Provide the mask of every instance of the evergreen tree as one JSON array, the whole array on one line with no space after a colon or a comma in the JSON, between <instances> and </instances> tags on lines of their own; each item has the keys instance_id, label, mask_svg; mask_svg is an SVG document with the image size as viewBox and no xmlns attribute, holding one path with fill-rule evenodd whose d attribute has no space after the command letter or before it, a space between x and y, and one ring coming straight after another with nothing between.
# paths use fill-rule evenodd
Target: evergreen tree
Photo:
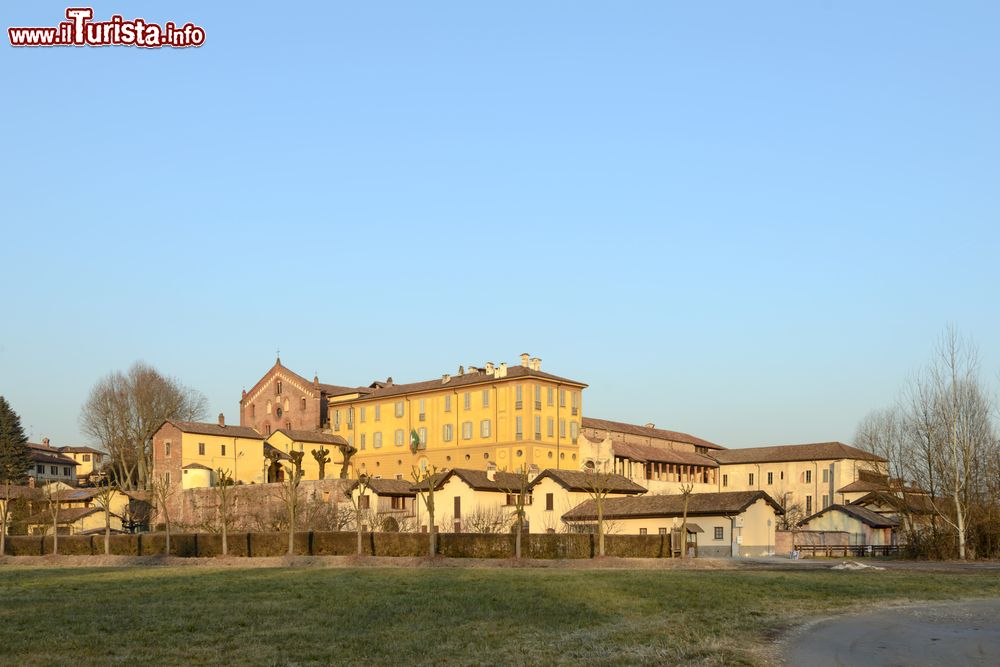
<instances>
[{"instance_id":1,"label":"evergreen tree","mask_svg":"<svg viewBox=\"0 0 1000 667\"><path fill-rule=\"evenodd\" d=\"M27 438L21 425L20 419L3 396L0 396L0 484L19 484L23 482L30 468L29 450L27 446Z\"/></svg>"},{"instance_id":2,"label":"evergreen tree","mask_svg":"<svg viewBox=\"0 0 1000 667\"><path fill-rule=\"evenodd\" d=\"M29 452L27 445L27 438L20 423L20 419L3 396L0 396L0 485L3 495L0 511L0 556L4 555L8 520L10 514L11 496L11 485L23 482L30 467Z\"/></svg>"}]
</instances>

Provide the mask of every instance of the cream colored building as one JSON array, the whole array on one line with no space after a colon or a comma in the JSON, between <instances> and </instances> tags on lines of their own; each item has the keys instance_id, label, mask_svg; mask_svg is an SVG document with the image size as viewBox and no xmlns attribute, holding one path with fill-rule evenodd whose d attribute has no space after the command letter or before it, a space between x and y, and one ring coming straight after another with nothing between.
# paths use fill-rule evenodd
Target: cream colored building
<instances>
[{"instance_id":1,"label":"cream colored building","mask_svg":"<svg viewBox=\"0 0 1000 667\"><path fill-rule=\"evenodd\" d=\"M530 489L533 500L532 504L526 508L531 532L542 533L566 532L567 528L561 517L567 512L592 498L595 492L607 493L606 498L613 498L640 495L646 493L646 489L624 476L599 472L548 469L543 471L531 481Z\"/></svg>"},{"instance_id":2,"label":"cream colored building","mask_svg":"<svg viewBox=\"0 0 1000 667\"><path fill-rule=\"evenodd\" d=\"M96 476L100 472L103 467L106 453L90 447L82 446L63 446L56 449L65 456L72 459L77 462L76 471L77 482L82 483L90 481L92 476Z\"/></svg>"},{"instance_id":3,"label":"cream colored building","mask_svg":"<svg viewBox=\"0 0 1000 667\"><path fill-rule=\"evenodd\" d=\"M775 532L781 508L770 496L760 490L742 492L698 493L690 495L687 509L688 529L697 541L697 556L725 557L730 556L754 557L774 554ZM604 519L611 524L615 534L668 534L681 528L684 515L684 499L678 494L605 499L603 506ZM591 531L597 522L597 509L595 500L589 500L563 515L563 520L575 529Z\"/></svg>"},{"instance_id":4,"label":"cream colored building","mask_svg":"<svg viewBox=\"0 0 1000 667\"><path fill-rule=\"evenodd\" d=\"M884 465L884 460L869 453L839 442L819 443L719 450L712 452L711 456L719 463L719 491L742 491L757 490L764 491L782 506L790 510L795 507L804 515L810 515L835 503L837 490L859 479L862 474Z\"/></svg>"},{"instance_id":5,"label":"cream colored building","mask_svg":"<svg viewBox=\"0 0 1000 667\"><path fill-rule=\"evenodd\" d=\"M416 493L412 487L412 483L405 480L393 479L371 478L366 485L361 485L356 479L351 485L349 492L355 504L360 499L360 510L364 529L386 532L414 532L417 528L417 508ZM350 524L356 529L353 516ZM355 512L352 505L346 511Z\"/></svg>"}]
</instances>

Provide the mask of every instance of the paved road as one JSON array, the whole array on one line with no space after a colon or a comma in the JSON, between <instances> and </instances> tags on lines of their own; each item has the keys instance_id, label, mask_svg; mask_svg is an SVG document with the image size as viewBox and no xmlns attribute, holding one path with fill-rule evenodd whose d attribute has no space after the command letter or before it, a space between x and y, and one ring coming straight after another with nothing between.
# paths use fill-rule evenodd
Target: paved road
<instances>
[{"instance_id":1,"label":"paved road","mask_svg":"<svg viewBox=\"0 0 1000 667\"><path fill-rule=\"evenodd\" d=\"M786 665L798 667L947 667L984 666L995 667L1000 664L1000 600L981 600L955 603L931 603L920 606L893 609L826 620L806 629L791 642L786 653Z\"/></svg>"}]
</instances>

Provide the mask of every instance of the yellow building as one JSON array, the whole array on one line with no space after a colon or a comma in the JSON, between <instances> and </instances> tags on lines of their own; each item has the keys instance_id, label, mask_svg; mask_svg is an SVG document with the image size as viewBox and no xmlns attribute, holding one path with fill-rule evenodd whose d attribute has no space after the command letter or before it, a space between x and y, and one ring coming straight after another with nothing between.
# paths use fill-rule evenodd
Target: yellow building
<instances>
[{"instance_id":1,"label":"yellow building","mask_svg":"<svg viewBox=\"0 0 1000 667\"><path fill-rule=\"evenodd\" d=\"M494 462L499 468L513 470L533 464L542 467L578 469L583 383L542 372L540 359L523 355L519 366L488 363L482 367L460 368L456 375L444 374L440 379L399 385L390 380L329 397L327 407L331 432L344 436L357 450L354 460L360 470L372 475L409 478L413 466L483 468ZM410 437L416 431L420 442L415 447Z\"/></svg>"},{"instance_id":2,"label":"yellow building","mask_svg":"<svg viewBox=\"0 0 1000 667\"><path fill-rule=\"evenodd\" d=\"M99 450L90 447L82 446L63 446L56 449L65 456L72 459L77 462L76 471L76 475L78 483L90 481L91 477L97 475L101 470L104 464L104 458L107 454Z\"/></svg>"},{"instance_id":3,"label":"yellow building","mask_svg":"<svg viewBox=\"0 0 1000 667\"><path fill-rule=\"evenodd\" d=\"M799 526L804 530L844 532L848 534L848 543L853 546L889 546L897 544L897 534L900 524L898 520L881 514L865 507L854 504L833 504L800 522Z\"/></svg>"}]
</instances>

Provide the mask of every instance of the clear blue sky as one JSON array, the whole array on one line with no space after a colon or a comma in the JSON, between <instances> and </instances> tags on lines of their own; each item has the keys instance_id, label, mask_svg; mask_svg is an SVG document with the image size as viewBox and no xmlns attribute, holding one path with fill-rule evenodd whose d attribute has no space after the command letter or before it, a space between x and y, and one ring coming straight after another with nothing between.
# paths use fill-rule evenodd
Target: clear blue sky
<instances>
[{"instance_id":1,"label":"clear blue sky","mask_svg":"<svg viewBox=\"0 0 1000 667\"><path fill-rule=\"evenodd\" d=\"M213 414L223 410L235 422L240 391L268 369L279 346L286 366L329 383L424 380L472 363L514 361L523 350L543 358L543 369L587 382L585 413L683 430L729 446L852 438L859 417L891 400L905 377L930 357L936 337L949 322L978 342L989 379L1000 371L1000 38L1000 4L923 2L785 3L558 2L241 3L243 14L205 2L114 2L95 5L97 19L116 14L204 25L208 42L201 49L148 51L132 48L12 49L5 40L8 25L56 25L67 4L35 0L3 3L0 55L0 225L4 312L0 335L0 386L36 439L48 435L56 445L80 442L77 414L96 378L141 358L207 394Z\"/></svg>"}]
</instances>

